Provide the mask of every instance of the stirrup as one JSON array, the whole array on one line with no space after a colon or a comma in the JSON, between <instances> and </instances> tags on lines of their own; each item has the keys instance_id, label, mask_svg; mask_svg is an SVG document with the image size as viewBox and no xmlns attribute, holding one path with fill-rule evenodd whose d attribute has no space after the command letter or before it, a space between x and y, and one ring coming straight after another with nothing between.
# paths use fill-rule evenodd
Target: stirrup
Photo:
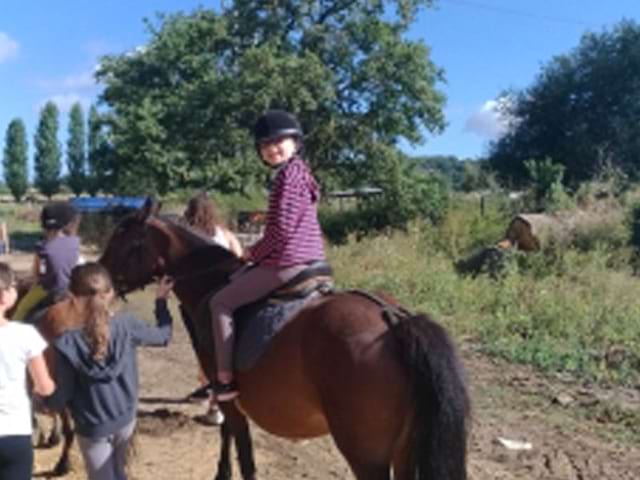
<instances>
[{"instance_id":1,"label":"stirrup","mask_svg":"<svg viewBox=\"0 0 640 480\"><path fill-rule=\"evenodd\" d=\"M216 397L217 401L222 402L226 401L230 401L234 399L238 396L238 390L236 382L232 381L228 383L223 383L217 380L213 384L213 391Z\"/></svg>"},{"instance_id":2,"label":"stirrup","mask_svg":"<svg viewBox=\"0 0 640 480\"><path fill-rule=\"evenodd\" d=\"M195 401L204 400L208 399L212 390L212 386L210 383L199 387L186 396L187 401Z\"/></svg>"}]
</instances>

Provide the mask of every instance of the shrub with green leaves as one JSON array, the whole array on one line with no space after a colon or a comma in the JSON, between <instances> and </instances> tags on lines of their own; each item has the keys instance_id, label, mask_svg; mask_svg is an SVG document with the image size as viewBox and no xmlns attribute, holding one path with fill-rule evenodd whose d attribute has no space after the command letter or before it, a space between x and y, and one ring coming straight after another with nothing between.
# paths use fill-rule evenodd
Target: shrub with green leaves
<instances>
[{"instance_id":1,"label":"shrub with green leaves","mask_svg":"<svg viewBox=\"0 0 640 480\"><path fill-rule=\"evenodd\" d=\"M395 229L406 229L411 222L417 220L425 220L433 224L437 223L445 216L449 201L449 188L445 179L439 175L424 172L415 164L407 162L405 157L385 157L377 162L377 166L373 179L374 185L382 190L381 194L362 198L355 207L345 211L332 211L325 208L321 213L321 221L324 232L332 242L343 243L351 233L359 238L374 232L380 232Z\"/></svg>"},{"instance_id":2,"label":"shrub with green leaves","mask_svg":"<svg viewBox=\"0 0 640 480\"><path fill-rule=\"evenodd\" d=\"M430 313L458 338L470 338L484 351L518 362L527 363L549 372L564 371L582 379L633 385L640 381L640 356L638 352L640 333L640 307L636 299L640 296L640 284L631 277L629 269L621 265L613 269L610 260L614 253L603 249L584 251L571 248L550 256L548 252L514 255L509 257L502 275L494 279L483 274L473 278L456 274L451 257L442 248L437 239L445 222L435 226L419 222L411 224L407 231L357 240L351 236L345 245L329 247L329 257L341 287L388 291L410 309Z\"/></svg>"}]
</instances>

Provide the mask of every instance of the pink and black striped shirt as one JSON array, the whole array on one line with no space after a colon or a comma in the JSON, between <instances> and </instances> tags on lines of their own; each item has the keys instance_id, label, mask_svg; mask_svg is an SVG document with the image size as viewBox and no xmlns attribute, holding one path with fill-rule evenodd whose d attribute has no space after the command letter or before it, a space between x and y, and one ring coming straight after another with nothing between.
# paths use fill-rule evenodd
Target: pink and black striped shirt
<instances>
[{"instance_id":1,"label":"pink and black striped shirt","mask_svg":"<svg viewBox=\"0 0 640 480\"><path fill-rule=\"evenodd\" d=\"M265 231L261 239L249 249L249 259L257 264L275 266L290 266L325 259L323 239L317 213L317 206L320 195L318 185L305 161L298 157L294 157L277 172L270 192Z\"/></svg>"}]
</instances>

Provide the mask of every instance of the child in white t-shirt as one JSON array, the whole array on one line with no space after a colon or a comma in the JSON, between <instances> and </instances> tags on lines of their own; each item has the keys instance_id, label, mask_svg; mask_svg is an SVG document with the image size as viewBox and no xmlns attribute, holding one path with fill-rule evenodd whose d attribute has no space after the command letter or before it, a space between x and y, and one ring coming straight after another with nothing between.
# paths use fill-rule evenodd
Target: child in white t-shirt
<instances>
[{"instance_id":1,"label":"child in white t-shirt","mask_svg":"<svg viewBox=\"0 0 640 480\"><path fill-rule=\"evenodd\" d=\"M4 314L15 304L17 297L14 274L8 265L0 262L0 479L27 480L32 479L33 459L33 451L31 443L32 424L31 419L31 404L26 385L27 370L30 375L36 393L45 396L50 395L55 389L55 385L50 375L43 357L43 351L48 345L33 326L8 320Z\"/></svg>"}]
</instances>

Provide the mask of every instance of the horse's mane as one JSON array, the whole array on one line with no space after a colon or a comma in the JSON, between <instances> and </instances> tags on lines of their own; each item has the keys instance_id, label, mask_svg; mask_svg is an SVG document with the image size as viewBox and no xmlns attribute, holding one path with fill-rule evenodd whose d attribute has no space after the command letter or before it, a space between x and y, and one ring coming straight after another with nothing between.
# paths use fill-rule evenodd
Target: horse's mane
<instances>
[{"instance_id":1,"label":"horse's mane","mask_svg":"<svg viewBox=\"0 0 640 480\"><path fill-rule=\"evenodd\" d=\"M214 245L216 245L214 241L203 233L190 226L181 216L174 214L162 214L155 217L162 222L170 226L174 232L190 245L196 248Z\"/></svg>"},{"instance_id":2,"label":"horse's mane","mask_svg":"<svg viewBox=\"0 0 640 480\"><path fill-rule=\"evenodd\" d=\"M175 266L175 270L174 275L182 273L185 270L195 270L210 269L212 265L218 266L220 271L227 273L231 272L238 268L242 263L232 252L216 243L210 238L186 223L183 218L177 215L163 214L155 217L171 229L172 233L174 233L190 247L189 251Z\"/></svg>"}]
</instances>

